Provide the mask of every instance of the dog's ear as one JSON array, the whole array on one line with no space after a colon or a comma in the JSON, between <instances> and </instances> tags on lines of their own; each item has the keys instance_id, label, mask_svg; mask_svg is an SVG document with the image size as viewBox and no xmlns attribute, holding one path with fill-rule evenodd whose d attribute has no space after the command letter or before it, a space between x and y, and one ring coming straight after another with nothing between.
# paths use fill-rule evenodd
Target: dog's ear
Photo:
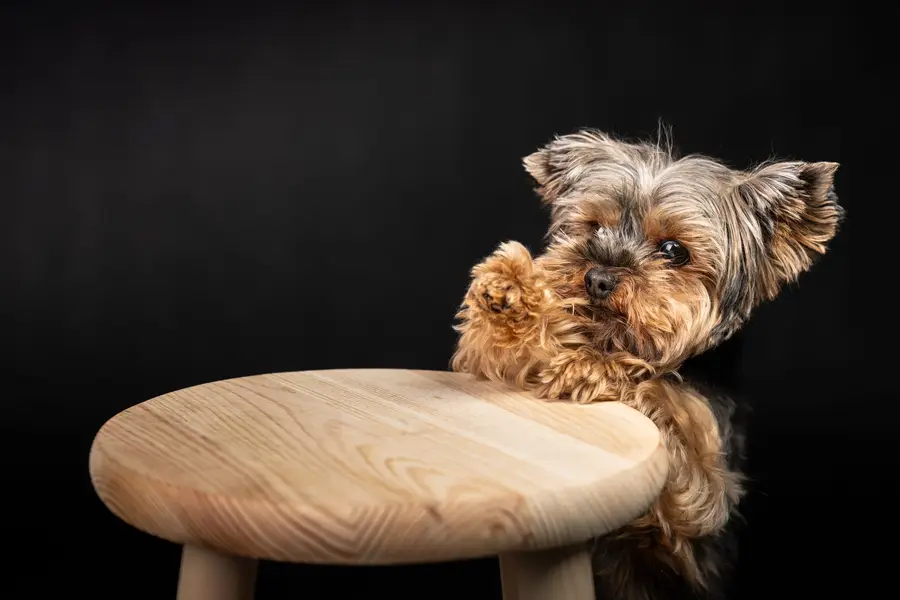
<instances>
[{"instance_id":1,"label":"dog's ear","mask_svg":"<svg viewBox=\"0 0 900 600\"><path fill-rule=\"evenodd\" d=\"M574 185L588 166L609 160L619 153L622 144L602 132L594 130L582 130L575 133L557 137L549 143L535 152L523 158L524 169L533 177L538 186L537 191L546 203L552 203Z\"/></svg>"},{"instance_id":2,"label":"dog's ear","mask_svg":"<svg viewBox=\"0 0 900 600\"><path fill-rule=\"evenodd\" d=\"M831 162L779 162L763 165L752 172L736 187L740 198L758 219L768 264L768 276L764 278L765 296L772 297L783 283L792 281L809 268L817 256L824 254L844 217L844 209L839 205L834 186L834 176L839 164Z\"/></svg>"},{"instance_id":3,"label":"dog's ear","mask_svg":"<svg viewBox=\"0 0 900 600\"><path fill-rule=\"evenodd\" d=\"M551 143L523 158L523 164L526 170L533 178L538 186L538 191L545 200L547 193L546 188L553 188L555 180L559 177L561 170L560 166L557 161L553 161L553 144Z\"/></svg>"}]
</instances>

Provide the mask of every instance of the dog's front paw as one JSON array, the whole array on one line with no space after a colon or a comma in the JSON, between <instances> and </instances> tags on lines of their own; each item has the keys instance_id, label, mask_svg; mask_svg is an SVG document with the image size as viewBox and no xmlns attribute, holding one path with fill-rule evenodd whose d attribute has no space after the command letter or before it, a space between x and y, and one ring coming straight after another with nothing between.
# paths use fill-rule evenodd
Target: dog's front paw
<instances>
[{"instance_id":1,"label":"dog's front paw","mask_svg":"<svg viewBox=\"0 0 900 600\"><path fill-rule=\"evenodd\" d=\"M503 244L486 260L472 269L473 278L465 303L473 308L505 318L519 320L539 310L544 293L540 287L536 278L531 255L526 248L517 242L508 242Z\"/></svg>"},{"instance_id":2,"label":"dog's front paw","mask_svg":"<svg viewBox=\"0 0 900 600\"><path fill-rule=\"evenodd\" d=\"M522 312L522 290L517 281L509 279L503 274L497 273L487 273L472 282L472 297L481 309L497 314L504 313Z\"/></svg>"},{"instance_id":3,"label":"dog's front paw","mask_svg":"<svg viewBox=\"0 0 900 600\"><path fill-rule=\"evenodd\" d=\"M586 350L566 351L553 358L538 375L539 384L536 390L537 397L549 399L567 399L580 404L586 404L594 402L620 400L627 384L614 369L610 369L605 359L597 352Z\"/></svg>"}]
</instances>

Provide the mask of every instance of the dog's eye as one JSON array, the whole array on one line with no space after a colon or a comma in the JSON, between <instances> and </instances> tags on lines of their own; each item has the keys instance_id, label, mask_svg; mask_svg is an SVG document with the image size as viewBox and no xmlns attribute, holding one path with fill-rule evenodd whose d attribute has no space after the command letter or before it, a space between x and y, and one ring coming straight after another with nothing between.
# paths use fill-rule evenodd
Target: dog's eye
<instances>
[{"instance_id":1,"label":"dog's eye","mask_svg":"<svg viewBox=\"0 0 900 600\"><path fill-rule=\"evenodd\" d=\"M673 266L681 266L685 264L690 260L690 256L688 250L678 242L674 240L664 240L659 246L659 252L670 261Z\"/></svg>"}]
</instances>

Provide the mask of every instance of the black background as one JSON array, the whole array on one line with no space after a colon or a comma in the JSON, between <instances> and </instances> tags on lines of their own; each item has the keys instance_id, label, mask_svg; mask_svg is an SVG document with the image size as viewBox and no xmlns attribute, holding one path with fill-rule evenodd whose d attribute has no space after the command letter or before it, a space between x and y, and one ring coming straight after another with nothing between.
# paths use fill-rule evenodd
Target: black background
<instances>
[{"instance_id":1,"label":"black background","mask_svg":"<svg viewBox=\"0 0 900 600\"><path fill-rule=\"evenodd\" d=\"M0 427L0 538L10 558L1 562L0 597L45 598L59 588L97 598L174 597L179 549L120 524L93 496L86 459L94 432L116 412L158 394L205 381L269 371L371 366L446 369L455 338L450 326L472 264L507 238L538 248L547 222L519 159L553 136L586 125L629 136L653 135L659 118L671 125L680 151L709 153L741 168L773 156L841 162L836 188L849 216L830 253L777 300L760 308L740 339L739 378L755 400L750 472L756 483L744 509L748 522L735 597L757 598L764 594L868 593L894 579L897 501L893 365L896 194L894 52L886 16L823 3L806 8L759 4L715 12L678 3L614 3L552 10L527 3L332 3L291 10L216 6L7 4L0 14L0 304L3 346ZM353 570L265 564L258 598L353 598L359 589L405 598L456 596L496 599L500 591L493 560L446 565Z\"/></svg>"}]
</instances>

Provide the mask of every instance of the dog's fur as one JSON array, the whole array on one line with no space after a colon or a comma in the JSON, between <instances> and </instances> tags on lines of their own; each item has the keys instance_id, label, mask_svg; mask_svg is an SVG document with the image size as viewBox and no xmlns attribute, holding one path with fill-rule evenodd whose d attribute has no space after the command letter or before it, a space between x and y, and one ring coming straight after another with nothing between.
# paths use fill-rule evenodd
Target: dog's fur
<instances>
[{"instance_id":1,"label":"dog's fur","mask_svg":"<svg viewBox=\"0 0 900 600\"><path fill-rule=\"evenodd\" d=\"M580 403L613 400L631 405L657 423L669 455L670 475L660 498L645 516L596 542L599 596L638 600L704 597L714 593L730 552L728 530L742 493L740 466L742 433L735 425L741 406L720 393L703 391L679 378L685 361L721 344L739 330L759 303L775 297L783 285L798 278L827 247L844 215L832 186L837 163L769 162L749 171L735 170L705 156L674 157L667 135L653 143L625 141L597 131L585 130L558 138L523 160L551 214L547 248L536 258L519 242L506 242L472 270L472 282L457 317L460 336L451 368L516 386L546 399L568 399ZM618 283L606 298L588 293L584 277L591 268L600 268ZM666 241L676 241L688 252L686 263L662 252Z\"/></svg>"}]
</instances>

